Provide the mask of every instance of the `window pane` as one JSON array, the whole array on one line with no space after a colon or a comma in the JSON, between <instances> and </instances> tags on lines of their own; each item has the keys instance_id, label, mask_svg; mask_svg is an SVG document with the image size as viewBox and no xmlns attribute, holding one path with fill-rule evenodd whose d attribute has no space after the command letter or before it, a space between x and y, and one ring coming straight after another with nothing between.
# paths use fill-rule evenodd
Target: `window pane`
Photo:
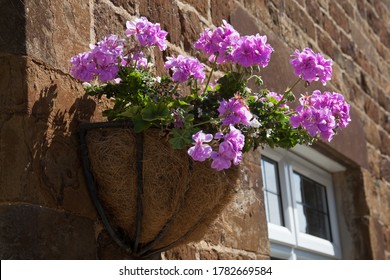
<instances>
[{"instance_id":1,"label":"window pane","mask_svg":"<svg viewBox=\"0 0 390 280\"><path fill-rule=\"evenodd\" d=\"M283 226L282 216L280 207L279 198L277 195L271 193L267 193L268 206L269 212L268 214L269 218L269 222L273 223L274 224Z\"/></svg>"},{"instance_id":2,"label":"window pane","mask_svg":"<svg viewBox=\"0 0 390 280\"><path fill-rule=\"evenodd\" d=\"M283 209L281 201L280 188L279 181L278 166L277 162L267 158L263 157L261 161L262 167L262 176L264 188L264 196L266 212L267 217L267 221L274 224L284 226L284 222L282 209Z\"/></svg>"},{"instance_id":3,"label":"window pane","mask_svg":"<svg viewBox=\"0 0 390 280\"><path fill-rule=\"evenodd\" d=\"M278 194L277 171L277 167L276 163L268 161L263 159L262 161L263 165L262 163L263 178L265 182L264 184L267 190L276 194Z\"/></svg>"},{"instance_id":4,"label":"window pane","mask_svg":"<svg viewBox=\"0 0 390 280\"><path fill-rule=\"evenodd\" d=\"M332 241L331 233L326 194L326 188L312 180L299 174L294 171L293 179L297 208L298 220L300 231L306 233L322 238Z\"/></svg>"}]
</instances>

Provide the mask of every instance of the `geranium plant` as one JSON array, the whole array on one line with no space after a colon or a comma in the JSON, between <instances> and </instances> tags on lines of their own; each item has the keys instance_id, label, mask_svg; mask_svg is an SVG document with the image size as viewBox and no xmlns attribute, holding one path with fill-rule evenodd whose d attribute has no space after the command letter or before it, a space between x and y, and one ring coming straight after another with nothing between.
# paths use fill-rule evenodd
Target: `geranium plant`
<instances>
[{"instance_id":1,"label":"geranium plant","mask_svg":"<svg viewBox=\"0 0 390 280\"><path fill-rule=\"evenodd\" d=\"M86 93L100 98L104 95L113 101L113 107L103 113L110 120L131 120L137 133L152 127L160 128L174 149L187 149L190 157L197 161L211 160L211 168L218 170L227 169L241 161L243 153L265 145L275 147L290 148L298 144L310 144L319 139L331 141L337 130L346 127L350 121L349 112L349 105L339 93L316 90L310 94L306 93L299 98L300 105L293 109L287 104L295 99L292 89L300 82L308 84L314 81L320 81L325 85L332 77L332 61L308 48L301 51L297 50L292 54L290 62L297 80L281 94L267 90L259 74L261 69L267 66L274 50L267 42L267 37L258 35L242 36L224 20L222 25L214 30L206 29L194 44L195 48L203 53L204 63L196 58L181 55L166 58L165 68L170 70L171 76L157 76L155 67L147 58L151 48L156 47L163 52L167 47L166 38L167 32L161 29L159 23L153 24L144 17L126 23L126 39L120 39L118 35L110 35L95 45L91 45L89 51L74 56L71 60L71 72L74 77L86 83ZM231 70L225 72L217 71L220 67ZM255 86L251 88L247 85L251 82Z\"/></svg>"}]
</instances>

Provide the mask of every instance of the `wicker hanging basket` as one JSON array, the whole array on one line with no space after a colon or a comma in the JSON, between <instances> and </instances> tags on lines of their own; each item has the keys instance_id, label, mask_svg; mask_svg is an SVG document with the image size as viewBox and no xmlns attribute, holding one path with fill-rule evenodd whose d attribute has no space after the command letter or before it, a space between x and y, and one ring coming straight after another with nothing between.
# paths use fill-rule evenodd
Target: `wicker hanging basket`
<instances>
[{"instance_id":1,"label":"wicker hanging basket","mask_svg":"<svg viewBox=\"0 0 390 280\"><path fill-rule=\"evenodd\" d=\"M185 150L173 150L165 138L162 138L158 129L149 129L139 134L134 133L129 122L110 122L103 123L82 124L80 128L80 140L84 172L92 199L105 227L113 239L133 257L140 258L147 258L152 255L169 249L181 244L200 240L210 225L230 202L238 187L238 177L239 171L237 167L221 172L211 170L209 162L195 162L187 155Z\"/></svg>"}]
</instances>

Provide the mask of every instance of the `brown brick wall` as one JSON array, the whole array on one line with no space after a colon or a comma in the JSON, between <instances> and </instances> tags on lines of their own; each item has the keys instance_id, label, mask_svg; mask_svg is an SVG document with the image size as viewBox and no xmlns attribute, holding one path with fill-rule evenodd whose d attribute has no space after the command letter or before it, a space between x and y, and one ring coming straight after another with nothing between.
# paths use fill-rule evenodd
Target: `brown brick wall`
<instances>
[{"instance_id":1,"label":"brown brick wall","mask_svg":"<svg viewBox=\"0 0 390 280\"><path fill-rule=\"evenodd\" d=\"M79 163L76 130L79 120L96 121L103 105L82 97L82 88L70 77L68 60L74 54L85 50L90 42L97 41L109 33L123 32L125 21L142 15L162 25L169 33L170 49L166 54L185 52L193 54L192 43L203 28L221 24L222 19L228 19L242 34L257 33L266 34L276 51L269 67L263 74L271 89L282 91L293 75L287 59L294 49L308 46L329 56L334 60L334 78L327 88L342 92L352 104L352 124L330 145L318 145L318 149L325 151L348 167L346 174L337 174L335 181L344 186L338 189L340 204L350 203L340 209L341 225L350 241L346 258L390 258L390 5L390 1L330 0L319 1L303 0L149 0L145 1L109 0L69 1L51 0L38 1L28 0L21 1L1 0L0 17L0 137L0 252L13 251L2 258L127 258L111 242L102 230L88 196ZM231 207L226 210L202 242L174 249L162 257L177 259L264 259L269 255L267 232L262 202L261 181L257 155L247 156L243 176L243 186ZM38 236L60 236L37 244L33 250L23 244L34 243ZM45 225L30 234L31 223L24 223L22 216ZM84 246L66 247L69 236ZM52 220L68 225L60 228L53 227ZM21 239L9 238L9 232L20 234ZM162 65L162 56L156 55L156 65ZM21 224L10 223L18 218Z\"/></svg>"}]
</instances>

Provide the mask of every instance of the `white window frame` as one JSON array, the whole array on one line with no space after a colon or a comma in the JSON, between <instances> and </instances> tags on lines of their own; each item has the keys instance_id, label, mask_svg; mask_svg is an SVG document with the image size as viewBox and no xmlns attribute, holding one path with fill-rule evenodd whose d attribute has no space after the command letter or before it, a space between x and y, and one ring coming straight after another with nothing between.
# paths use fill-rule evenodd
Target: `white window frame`
<instances>
[{"instance_id":1,"label":"white window frame","mask_svg":"<svg viewBox=\"0 0 390 280\"><path fill-rule=\"evenodd\" d=\"M282 206L283 206L284 226L268 223L268 231L270 243L270 251L272 257L284 259L341 259L340 241L338 228L337 213L335 202L331 172L345 171L345 167L319 153L310 147L302 146L298 146L290 150L265 148L260 154L276 162L278 166ZM294 184L292 176L294 171L315 181L326 187L326 191L332 239L331 241L308 234L299 231L298 216L294 191Z\"/></svg>"}]
</instances>

